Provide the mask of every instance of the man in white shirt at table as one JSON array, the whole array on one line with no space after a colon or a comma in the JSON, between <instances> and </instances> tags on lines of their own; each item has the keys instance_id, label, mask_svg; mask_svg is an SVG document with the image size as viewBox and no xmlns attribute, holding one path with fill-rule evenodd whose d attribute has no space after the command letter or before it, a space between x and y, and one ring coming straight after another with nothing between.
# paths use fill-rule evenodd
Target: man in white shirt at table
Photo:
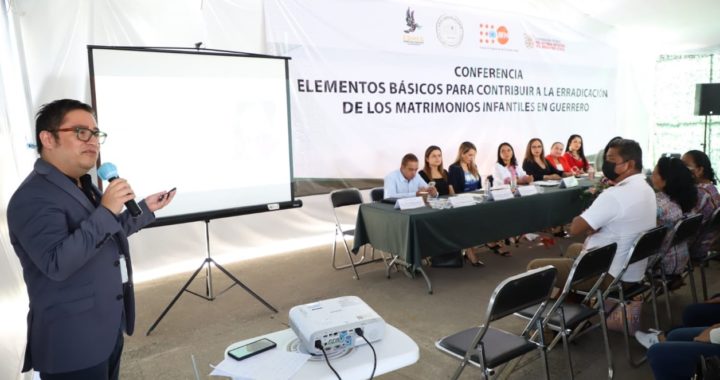
<instances>
[{"instance_id":1,"label":"man in white shirt at table","mask_svg":"<svg viewBox=\"0 0 720 380\"><path fill-rule=\"evenodd\" d=\"M394 171L387 175L384 180L384 198L404 198L420 196L426 193L432 196L438 195L435 187L429 186L418 173L419 164L417 156L411 153L407 153L402 159L400 169Z\"/></svg>"},{"instance_id":2,"label":"man in white shirt at table","mask_svg":"<svg viewBox=\"0 0 720 380\"><path fill-rule=\"evenodd\" d=\"M601 286L606 289L612 280L618 276L634 241L644 232L656 226L656 197L642 172L642 149L636 141L625 139L612 140L608 147L602 173L616 184L602 192L588 209L573 219L570 229L570 235L588 234L584 244L577 243L568 247L565 258L532 260L526 268L531 269L538 268L547 265L554 265L558 270L556 287L564 286L575 258L582 252L612 243L617 241L617 250L609 270ZM626 282L637 282L641 280L647 265L647 259L630 265L621 279ZM593 284L579 284L578 288L584 290Z\"/></svg>"}]
</instances>

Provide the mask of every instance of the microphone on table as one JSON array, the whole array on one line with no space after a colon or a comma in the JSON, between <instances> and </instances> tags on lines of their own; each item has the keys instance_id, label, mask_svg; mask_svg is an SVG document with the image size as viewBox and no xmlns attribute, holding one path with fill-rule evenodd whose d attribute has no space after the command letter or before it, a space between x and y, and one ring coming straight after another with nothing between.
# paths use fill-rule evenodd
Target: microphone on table
<instances>
[{"instance_id":1,"label":"microphone on table","mask_svg":"<svg viewBox=\"0 0 720 380\"><path fill-rule=\"evenodd\" d=\"M98 174L101 179L111 182L119 177L116 166L111 163L107 162L98 167ZM142 214L142 210L133 198L125 203L126 208L133 217L136 217Z\"/></svg>"}]
</instances>

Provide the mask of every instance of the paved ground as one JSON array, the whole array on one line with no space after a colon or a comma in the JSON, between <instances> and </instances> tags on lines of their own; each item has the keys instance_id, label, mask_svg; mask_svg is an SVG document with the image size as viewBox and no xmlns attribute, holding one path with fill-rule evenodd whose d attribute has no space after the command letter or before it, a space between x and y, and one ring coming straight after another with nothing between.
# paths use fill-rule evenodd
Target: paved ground
<instances>
[{"instance_id":1,"label":"paved ground","mask_svg":"<svg viewBox=\"0 0 720 380\"><path fill-rule=\"evenodd\" d=\"M137 319L135 336L126 339L121 375L125 379L193 379L191 354L195 356L203 379L210 373L209 365L221 362L223 349L234 342L288 327L288 310L295 305L343 295L358 295L388 322L403 331L415 340L420 348L420 360L415 364L382 377L386 379L449 379L457 362L434 348L434 342L440 337L477 324L484 312L491 292L500 281L509 276L523 271L528 261L534 258L557 256L562 248L547 249L526 243L513 250L513 257L502 257L486 252L483 258L487 267L478 268L467 265L460 269L427 269L434 286L434 295L427 294L422 278L410 279L401 273L394 273L391 279L385 279L383 263L375 263L360 268L361 280L354 280L349 270L335 271L330 266L330 246L226 265L229 270L279 310L275 315L240 288L235 287L211 302L186 293L149 337L144 333L189 277L190 273L137 285ZM571 345L576 379L597 379L607 376L600 331L595 330ZM632 369L625 359L621 333L611 332L610 337L616 379L652 379L648 364ZM559 347L548 354L552 379L567 379L569 375L564 353ZM542 378L542 366L537 357L529 356L529 363L515 371L510 377L516 379ZM679 322L681 308L692 299L687 285L671 296L675 322ZM514 331L522 330L523 323L513 316L499 322L499 326ZM228 286L229 282L219 271L214 271L215 292ZM715 279L719 264L714 262L710 269L711 289L720 290ZM650 304L645 304L643 324L648 325L652 321ZM469 367L461 378L479 378L479 370ZM204 278L195 281L192 288L199 292L204 292ZM633 352L640 356L644 350L633 341ZM663 328L669 326L662 313ZM563 240L561 246L569 244L571 240ZM663 298L659 309L664 310Z\"/></svg>"}]
</instances>

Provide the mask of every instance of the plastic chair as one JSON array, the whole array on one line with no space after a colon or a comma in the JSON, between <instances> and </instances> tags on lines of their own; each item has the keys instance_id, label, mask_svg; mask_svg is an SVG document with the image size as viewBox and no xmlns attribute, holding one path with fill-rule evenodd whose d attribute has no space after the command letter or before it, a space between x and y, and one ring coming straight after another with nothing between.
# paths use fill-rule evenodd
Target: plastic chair
<instances>
[{"instance_id":1,"label":"plastic chair","mask_svg":"<svg viewBox=\"0 0 720 380\"><path fill-rule=\"evenodd\" d=\"M581 328L593 317L599 317L603 338L608 368L608 378L612 378L614 372L608 338L601 284L612 263L617 247L616 242L608 245L590 250L581 254L574 262L562 291L555 302L543 312L542 317L544 322L544 326L559 333L548 346L548 351L552 349L559 339L562 339L570 371L570 378L574 378L573 366L569 348L567 344L571 339L577 338ZM575 285L597 277L596 281L581 303L565 303L566 298ZM518 311L515 315L528 320L532 319L537 312L538 307L535 306ZM595 302L594 306L589 305L594 296ZM586 328L582 334L591 330Z\"/></svg>"},{"instance_id":2,"label":"plastic chair","mask_svg":"<svg viewBox=\"0 0 720 380\"><path fill-rule=\"evenodd\" d=\"M551 266L546 266L505 279L497 286L490 299L484 320L480 326L467 329L441 339L435 344L438 349L462 361L451 378L457 379L468 363L481 368L486 379L494 372L493 368L508 362L536 349L540 349L545 368L545 378L550 379L543 335L543 323L540 316L545 308L555 281L557 270ZM516 312L535 305L541 305L524 330L518 335L491 327L491 322L501 319ZM539 331L540 343L532 341L529 336L533 329Z\"/></svg>"},{"instance_id":3,"label":"plastic chair","mask_svg":"<svg viewBox=\"0 0 720 380\"><path fill-rule=\"evenodd\" d=\"M336 210L345 207L359 205L363 203L362 195L357 188L350 188L348 189L336 190L330 193L330 198L333 209L333 213L335 220L335 234L333 244L331 264L334 269L338 270L352 267L354 274L354 278L359 280L359 275L357 271L356 266L362 265L378 261L385 260L382 258L374 259L374 249L370 258L367 262L364 249L363 254L359 260L355 261L345 238L349 236L354 237L355 229L344 229L341 223ZM337 245L338 235L340 236L344 246L349 263L344 265L338 265L336 260L337 252Z\"/></svg>"}]
</instances>

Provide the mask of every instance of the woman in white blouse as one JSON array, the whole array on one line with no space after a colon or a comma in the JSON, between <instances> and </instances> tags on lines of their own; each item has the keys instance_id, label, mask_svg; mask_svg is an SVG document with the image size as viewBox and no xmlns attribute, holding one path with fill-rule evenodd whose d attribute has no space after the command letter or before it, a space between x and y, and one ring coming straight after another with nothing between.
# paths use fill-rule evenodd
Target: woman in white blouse
<instances>
[{"instance_id":1,"label":"woman in white blouse","mask_svg":"<svg viewBox=\"0 0 720 380\"><path fill-rule=\"evenodd\" d=\"M533 182L533 177L526 174L522 167L518 165L512 146L508 142L504 142L499 145L497 155L497 162L495 166L494 184L511 184L514 176L516 180L516 184L529 184Z\"/></svg>"}]
</instances>

